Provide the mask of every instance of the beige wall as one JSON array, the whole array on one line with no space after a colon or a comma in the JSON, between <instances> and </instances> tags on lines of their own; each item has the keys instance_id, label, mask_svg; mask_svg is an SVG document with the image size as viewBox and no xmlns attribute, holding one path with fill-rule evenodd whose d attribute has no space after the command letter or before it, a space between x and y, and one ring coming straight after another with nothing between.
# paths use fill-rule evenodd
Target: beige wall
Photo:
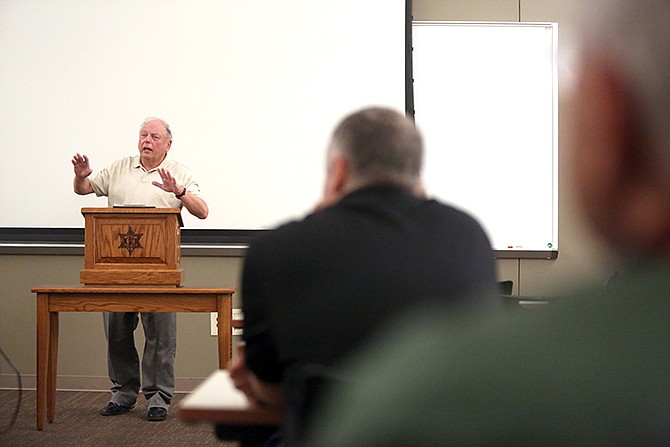
<instances>
[{"instance_id":1,"label":"beige wall","mask_svg":"<svg viewBox=\"0 0 670 447\"><path fill-rule=\"evenodd\" d=\"M35 297L30 291L33 286L77 284L84 257L63 255L0 255L0 345L23 374L25 386L34 386L35 362ZM602 250L596 241L589 236L575 211L576 204L569 186L567 136L563 130L559 136L559 258L555 260L498 260L499 279L513 279L516 295L548 295L567 281L577 278L604 280L609 270ZM60 320L59 387L107 389L105 346L100 313L62 313ZM414 0L414 20L498 21L558 21L560 41L565 38L560 24L570 13L562 9L562 0ZM210 335L210 318L208 314L178 314L178 346L176 368L178 390L188 389L200 378L205 377L217 367L216 338ZM238 280L242 261L241 257L195 257L183 256L182 260L187 286L239 286ZM10 370L0 358L0 386L12 386ZM559 106L559 129L563 120L563 111ZM239 293L235 295L235 304L239 305L241 297Z\"/></svg>"}]
</instances>

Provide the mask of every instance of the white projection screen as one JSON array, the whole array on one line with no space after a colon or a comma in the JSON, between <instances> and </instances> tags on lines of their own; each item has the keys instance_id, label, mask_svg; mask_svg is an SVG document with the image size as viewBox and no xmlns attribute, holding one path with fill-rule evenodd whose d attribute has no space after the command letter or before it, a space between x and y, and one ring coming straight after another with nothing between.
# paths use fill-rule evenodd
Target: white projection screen
<instances>
[{"instance_id":1,"label":"white projection screen","mask_svg":"<svg viewBox=\"0 0 670 447\"><path fill-rule=\"evenodd\" d=\"M184 212L182 242L192 234L211 243L244 242L255 233L309 213L320 197L325 176L325 146L335 123L344 115L366 105L383 105L412 111L426 140L425 183L428 194L469 211L483 223L499 257L553 257L557 253L556 140L556 24L417 22L410 26L411 0L58 0L1 0L0 11L0 153L2 157L0 231L0 253L12 242L28 243L44 239L83 244L83 207L107 207L107 199L73 193L71 157L77 152L89 155L94 172L119 158L136 153L139 124L148 116L163 117L171 124L174 138L170 156L189 167L198 179L211 211L203 222ZM408 58L408 30L414 51Z\"/></svg>"},{"instance_id":2,"label":"white projection screen","mask_svg":"<svg viewBox=\"0 0 670 447\"><path fill-rule=\"evenodd\" d=\"M170 155L194 171L210 208L210 217L202 222L184 212L185 228L254 230L271 227L309 212L320 197L324 176L324 151L331 129L343 115L362 106L377 104L405 110L405 0L57 0L3 0L0 4L0 148L2 159L0 228L82 228L81 207L107 206L107 199L73 194L71 157L77 152L89 155L94 171L123 156L136 154L139 126L146 116L160 116L171 124L174 138Z\"/></svg>"},{"instance_id":3,"label":"white projection screen","mask_svg":"<svg viewBox=\"0 0 670 447\"><path fill-rule=\"evenodd\" d=\"M425 136L426 150L424 177L428 193L474 214L485 227L498 254L505 251L511 257L556 257L558 248L557 179L557 23L504 23L414 22L412 28L415 121Z\"/></svg>"}]
</instances>

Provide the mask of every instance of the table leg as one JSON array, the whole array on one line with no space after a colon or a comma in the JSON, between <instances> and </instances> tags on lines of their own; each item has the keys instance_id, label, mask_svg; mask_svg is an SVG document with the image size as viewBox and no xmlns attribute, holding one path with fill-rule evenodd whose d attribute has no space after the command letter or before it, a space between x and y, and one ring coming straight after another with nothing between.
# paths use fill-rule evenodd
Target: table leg
<instances>
[{"instance_id":1,"label":"table leg","mask_svg":"<svg viewBox=\"0 0 670 447\"><path fill-rule=\"evenodd\" d=\"M49 297L48 293L37 293L37 302L36 306L37 310L36 317L37 321L36 348L37 353L36 364L37 373L36 388L37 399L36 408L36 422L38 430L42 430L44 425L45 410L46 410L48 356L48 352L49 346L48 341L50 320L48 309L48 303Z\"/></svg>"},{"instance_id":2,"label":"table leg","mask_svg":"<svg viewBox=\"0 0 670 447\"><path fill-rule=\"evenodd\" d=\"M50 423L54 421L55 416L57 381L57 368L58 352L59 330L59 316L58 312L49 312L49 339L47 381L47 421Z\"/></svg>"},{"instance_id":3,"label":"table leg","mask_svg":"<svg viewBox=\"0 0 670 447\"><path fill-rule=\"evenodd\" d=\"M226 369L230 360L232 357L232 335L231 330L232 308L232 295L217 295L217 321L218 343L219 369Z\"/></svg>"}]
</instances>

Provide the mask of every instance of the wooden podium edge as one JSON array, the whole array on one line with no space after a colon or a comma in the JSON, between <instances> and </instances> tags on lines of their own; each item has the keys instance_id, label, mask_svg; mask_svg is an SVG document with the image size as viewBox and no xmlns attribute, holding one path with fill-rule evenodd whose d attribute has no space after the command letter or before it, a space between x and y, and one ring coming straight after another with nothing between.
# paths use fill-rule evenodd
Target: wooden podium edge
<instances>
[{"instance_id":1,"label":"wooden podium edge","mask_svg":"<svg viewBox=\"0 0 670 447\"><path fill-rule=\"evenodd\" d=\"M84 269L80 271L80 283L87 285L163 285L180 286L184 280L184 269L172 270L120 269L121 270L104 270Z\"/></svg>"}]
</instances>

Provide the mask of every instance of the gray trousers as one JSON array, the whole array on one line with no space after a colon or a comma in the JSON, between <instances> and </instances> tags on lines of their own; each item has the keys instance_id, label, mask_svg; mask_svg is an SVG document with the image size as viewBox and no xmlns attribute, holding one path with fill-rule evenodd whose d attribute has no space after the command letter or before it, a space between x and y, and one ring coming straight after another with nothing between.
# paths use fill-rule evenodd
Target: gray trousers
<instances>
[{"instance_id":1,"label":"gray trousers","mask_svg":"<svg viewBox=\"0 0 670 447\"><path fill-rule=\"evenodd\" d=\"M108 344L108 373L113 385L111 389L112 394L110 402L126 406L133 406L141 389L148 402L146 406L168 408L174 392L174 363L176 351L176 313L140 313L146 340L141 365L141 383L140 379L140 365L138 353L135 346L134 332L140 319L137 312L105 312L103 315L105 332Z\"/></svg>"}]
</instances>

